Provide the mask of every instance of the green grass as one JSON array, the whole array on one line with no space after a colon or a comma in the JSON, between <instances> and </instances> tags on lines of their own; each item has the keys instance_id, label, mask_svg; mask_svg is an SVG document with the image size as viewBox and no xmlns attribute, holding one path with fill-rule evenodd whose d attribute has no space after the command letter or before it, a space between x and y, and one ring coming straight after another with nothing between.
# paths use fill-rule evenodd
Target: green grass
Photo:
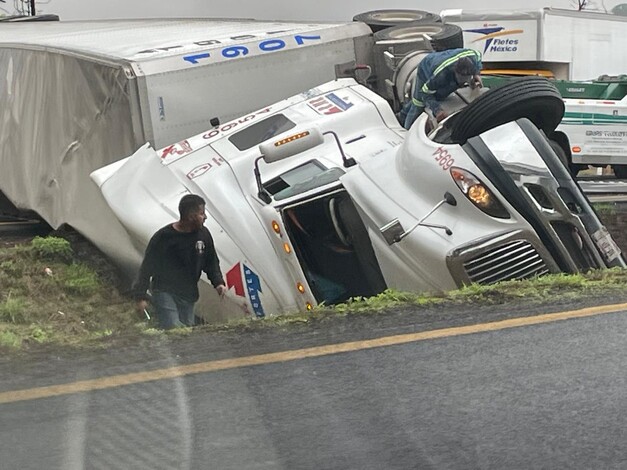
<instances>
[{"instance_id":1,"label":"green grass","mask_svg":"<svg viewBox=\"0 0 627 470\"><path fill-rule=\"evenodd\" d=\"M96 294L101 286L97 274L90 268L81 264L73 263L64 268L63 275L64 273L63 286L70 295L87 296Z\"/></svg>"},{"instance_id":2,"label":"green grass","mask_svg":"<svg viewBox=\"0 0 627 470\"><path fill-rule=\"evenodd\" d=\"M271 316L262 321L250 319L243 319L220 325L206 325L201 328L209 331L247 330L263 328L284 327L323 321L333 317L346 316L385 314L393 310L410 307L417 309L438 306L451 306L462 305L467 307L491 305L511 305L522 302L526 305L541 304L551 301L583 299L587 296L597 296L617 294L627 297L624 290L627 283L627 270L615 269L591 271L590 273L573 275L557 274L519 281L508 281L486 286L474 284L460 289L447 292L415 294L389 289L379 295L369 298L360 298L350 299L347 303L331 306L319 305L310 312L302 312Z\"/></svg>"},{"instance_id":3,"label":"green grass","mask_svg":"<svg viewBox=\"0 0 627 470\"><path fill-rule=\"evenodd\" d=\"M426 294L414 294L390 289L372 298L354 298L343 304L332 306L321 305L308 312L296 312L268 317L263 320L248 318L219 324L207 325L194 329L188 328L164 332L154 328L154 322L146 323L139 320L134 310L134 302L120 293L116 287L119 276L107 261L92 247L88 249L73 246L65 240L35 238L31 244L0 249L0 351L24 350L44 344L75 346L100 346L118 338L146 336L155 341L178 338L182 339L196 331L236 331L263 328L286 328L347 316L385 314L393 310L409 307L420 309L442 305L493 305L515 303L541 303L558 299L570 300L592 295L624 295L627 278L627 271L618 269L594 271L586 274L570 275L551 275L529 280L505 282L489 286L471 285L455 291Z\"/></svg>"},{"instance_id":4,"label":"green grass","mask_svg":"<svg viewBox=\"0 0 627 470\"><path fill-rule=\"evenodd\" d=\"M26 323L28 305L26 300L24 298L13 296L10 290L2 302L0 302L0 321L10 323Z\"/></svg>"},{"instance_id":5,"label":"green grass","mask_svg":"<svg viewBox=\"0 0 627 470\"><path fill-rule=\"evenodd\" d=\"M48 343L75 345L128 332L140 332L132 301L121 294L109 280L118 276L113 268L101 258L93 248L89 256L79 255L73 250L69 241L58 237L36 238L29 244L0 249L0 348L13 349Z\"/></svg>"},{"instance_id":6,"label":"green grass","mask_svg":"<svg viewBox=\"0 0 627 470\"><path fill-rule=\"evenodd\" d=\"M602 218L604 216L615 215L618 213L616 203L604 202L596 202L592 204L598 215Z\"/></svg>"},{"instance_id":7,"label":"green grass","mask_svg":"<svg viewBox=\"0 0 627 470\"><path fill-rule=\"evenodd\" d=\"M0 331L0 348L7 349L17 349L21 347L22 343L22 337L18 334L12 331Z\"/></svg>"},{"instance_id":8,"label":"green grass","mask_svg":"<svg viewBox=\"0 0 627 470\"><path fill-rule=\"evenodd\" d=\"M42 259L66 261L71 259L73 254L70 242L68 240L58 237L42 237L36 236L31 243L31 250Z\"/></svg>"}]
</instances>

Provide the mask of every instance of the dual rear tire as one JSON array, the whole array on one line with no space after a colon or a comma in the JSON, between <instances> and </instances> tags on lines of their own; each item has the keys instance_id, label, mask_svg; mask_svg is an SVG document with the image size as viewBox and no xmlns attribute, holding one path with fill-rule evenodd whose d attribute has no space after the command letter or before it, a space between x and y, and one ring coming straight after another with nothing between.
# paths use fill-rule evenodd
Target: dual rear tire
<instances>
[{"instance_id":1,"label":"dual rear tire","mask_svg":"<svg viewBox=\"0 0 627 470\"><path fill-rule=\"evenodd\" d=\"M358 14L353 17L353 21L357 21L365 23L371 28L374 33L388 28L397 26L411 22L421 22L430 23L441 22L440 16L436 14L419 10L397 9L387 9L383 10L374 10Z\"/></svg>"},{"instance_id":2,"label":"dual rear tire","mask_svg":"<svg viewBox=\"0 0 627 470\"><path fill-rule=\"evenodd\" d=\"M352 20L362 22L368 25L375 34L375 41L394 42L413 46L412 50L433 50L438 51L463 47L463 33L460 27L452 24L443 24L440 16L430 12L419 10L397 9L384 9L365 12L354 16Z\"/></svg>"}]
</instances>

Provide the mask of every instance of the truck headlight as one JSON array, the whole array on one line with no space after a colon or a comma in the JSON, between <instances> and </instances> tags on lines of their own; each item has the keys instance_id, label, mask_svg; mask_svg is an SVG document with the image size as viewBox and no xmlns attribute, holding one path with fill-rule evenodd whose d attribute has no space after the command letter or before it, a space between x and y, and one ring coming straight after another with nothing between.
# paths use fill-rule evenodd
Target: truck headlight
<instances>
[{"instance_id":1,"label":"truck headlight","mask_svg":"<svg viewBox=\"0 0 627 470\"><path fill-rule=\"evenodd\" d=\"M493 217L507 219L511 217L507 210L489 188L485 185L473 174L463 169L456 167L451 167L450 173L456 184L469 200L477 207L487 214Z\"/></svg>"}]
</instances>

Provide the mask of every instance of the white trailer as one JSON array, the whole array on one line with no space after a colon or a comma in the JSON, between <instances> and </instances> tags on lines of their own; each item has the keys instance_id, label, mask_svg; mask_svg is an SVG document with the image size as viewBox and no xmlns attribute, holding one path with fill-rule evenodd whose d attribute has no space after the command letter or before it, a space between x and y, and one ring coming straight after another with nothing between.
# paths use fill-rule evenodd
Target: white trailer
<instances>
[{"instance_id":1,"label":"white trailer","mask_svg":"<svg viewBox=\"0 0 627 470\"><path fill-rule=\"evenodd\" d=\"M235 118L339 76L352 74L356 63L369 64L372 51L372 31L363 23L297 23L199 19L200 20L143 20L82 22L6 23L0 28L0 190L17 208L33 210L54 228L67 223L92 240L101 233L111 233L110 241L122 230L88 176L90 172L131 153L147 142L161 148L207 129L223 130L239 125ZM100 248L115 259L115 243L101 240Z\"/></svg>"},{"instance_id":2,"label":"white trailer","mask_svg":"<svg viewBox=\"0 0 627 470\"><path fill-rule=\"evenodd\" d=\"M6 23L0 28L0 213L3 209L3 196L20 209L33 210L54 228L67 223L92 240L103 232L112 233L109 242L100 243L104 252L117 260L117 247L113 241L123 230L88 177L90 172L129 154L147 142L156 148L170 148L172 152L181 151L171 144L208 129L220 133L245 123L237 118L333 79L352 77L372 89L381 88L388 70L377 70L377 65L385 68L385 60L374 58L395 45L403 52L395 51L399 58L414 50L432 47L423 36L407 45L404 37L377 47L370 26L366 22L326 23L209 19L172 19L168 20L125 20L86 22ZM435 40L445 40L451 25L429 24L428 30ZM415 11L402 18L429 20L420 11ZM366 20L374 15L364 14Z\"/></svg>"},{"instance_id":3,"label":"white trailer","mask_svg":"<svg viewBox=\"0 0 627 470\"><path fill-rule=\"evenodd\" d=\"M465 46L482 52L485 69L538 69L551 70L557 78L567 80L591 80L604 74L613 75L624 74L627 70L627 56L622 52L627 45L627 17L597 12L545 8L537 11L508 11L490 10L480 11L458 10L443 10L441 15L444 22L456 24L463 29Z\"/></svg>"}]
</instances>

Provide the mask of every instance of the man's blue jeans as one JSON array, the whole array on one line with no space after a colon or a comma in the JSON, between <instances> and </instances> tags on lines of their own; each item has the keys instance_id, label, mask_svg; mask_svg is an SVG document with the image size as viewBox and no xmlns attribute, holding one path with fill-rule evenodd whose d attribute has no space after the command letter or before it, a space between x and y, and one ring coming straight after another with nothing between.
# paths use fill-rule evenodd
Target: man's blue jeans
<instances>
[{"instance_id":1,"label":"man's blue jeans","mask_svg":"<svg viewBox=\"0 0 627 470\"><path fill-rule=\"evenodd\" d=\"M160 291L153 291L152 296L152 302L155 307L160 328L165 329L194 325L194 303L184 299L176 295Z\"/></svg>"},{"instance_id":2,"label":"man's blue jeans","mask_svg":"<svg viewBox=\"0 0 627 470\"><path fill-rule=\"evenodd\" d=\"M412 125L415 121L425 110L424 106L417 106L413 104L410 100L403 109L401 115L405 115L405 120L401 123L405 129L409 130Z\"/></svg>"}]
</instances>

